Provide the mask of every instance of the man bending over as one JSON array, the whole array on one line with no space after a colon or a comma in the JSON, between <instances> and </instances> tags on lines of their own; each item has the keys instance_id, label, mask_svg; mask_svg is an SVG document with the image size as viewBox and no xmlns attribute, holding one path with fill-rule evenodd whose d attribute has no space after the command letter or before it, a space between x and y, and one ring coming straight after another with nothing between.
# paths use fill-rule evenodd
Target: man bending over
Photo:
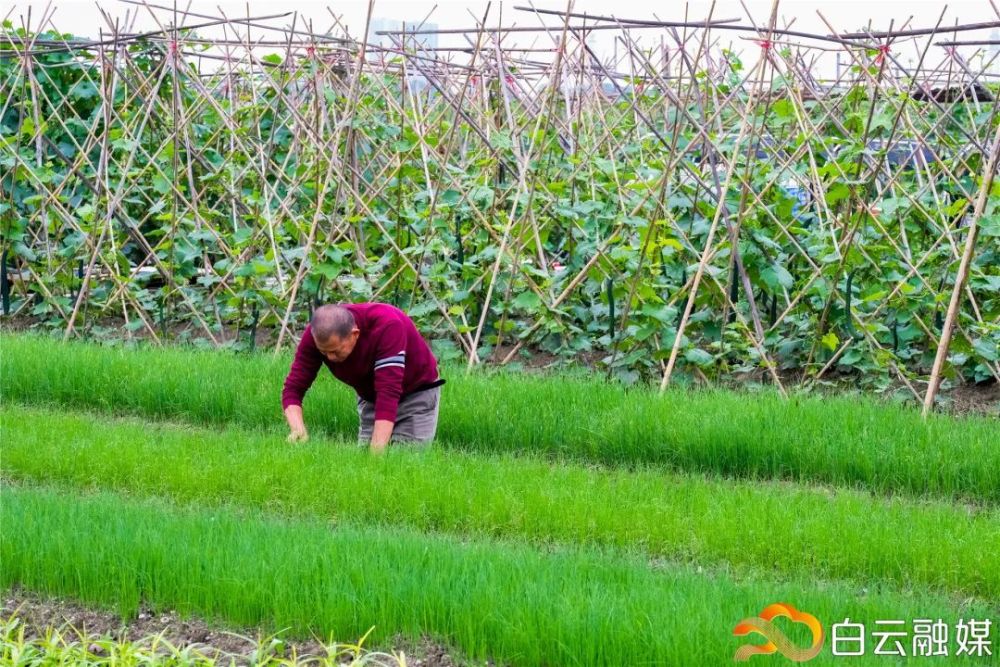
<instances>
[{"instance_id":1,"label":"man bending over","mask_svg":"<svg viewBox=\"0 0 1000 667\"><path fill-rule=\"evenodd\" d=\"M369 443L372 453L382 453L390 441L399 442L426 443L434 439L437 427L440 387L445 381L438 376L437 362L430 348L408 316L396 307L380 303L325 305L316 309L299 344L282 392L282 406L290 429L289 442L302 442L308 439L301 402L324 364L336 378L356 390L360 422L359 440Z\"/></svg>"}]
</instances>

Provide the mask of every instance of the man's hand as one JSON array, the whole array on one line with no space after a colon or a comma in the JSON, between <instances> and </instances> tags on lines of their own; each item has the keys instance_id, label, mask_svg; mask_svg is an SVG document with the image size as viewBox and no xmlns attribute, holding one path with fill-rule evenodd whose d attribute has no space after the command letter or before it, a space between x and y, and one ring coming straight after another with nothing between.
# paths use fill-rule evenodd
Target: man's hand
<instances>
[{"instance_id":1,"label":"man's hand","mask_svg":"<svg viewBox=\"0 0 1000 667\"><path fill-rule=\"evenodd\" d=\"M290 443L304 443L308 441L309 437L307 432L304 428L300 430L296 429L291 431L286 440Z\"/></svg>"},{"instance_id":2,"label":"man's hand","mask_svg":"<svg viewBox=\"0 0 1000 667\"><path fill-rule=\"evenodd\" d=\"M372 454L377 455L383 454L391 438L394 426L394 422L387 420L375 420L373 428L370 450Z\"/></svg>"},{"instance_id":3,"label":"man's hand","mask_svg":"<svg viewBox=\"0 0 1000 667\"><path fill-rule=\"evenodd\" d=\"M304 423L303 412L300 405L289 405L285 410L285 415L290 429L290 433L287 439L289 443L305 443L308 439L308 434Z\"/></svg>"}]
</instances>

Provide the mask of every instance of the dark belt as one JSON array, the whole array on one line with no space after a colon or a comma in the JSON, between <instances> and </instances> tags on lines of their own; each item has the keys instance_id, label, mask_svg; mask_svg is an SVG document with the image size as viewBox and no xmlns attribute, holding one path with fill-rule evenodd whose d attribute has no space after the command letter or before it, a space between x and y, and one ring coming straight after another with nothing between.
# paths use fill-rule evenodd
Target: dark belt
<instances>
[{"instance_id":1,"label":"dark belt","mask_svg":"<svg viewBox=\"0 0 1000 667\"><path fill-rule=\"evenodd\" d=\"M403 395L403 397L410 396L417 393L427 390L442 386L446 383L446 380L442 378L438 378L437 380L427 383L420 385L411 391Z\"/></svg>"}]
</instances>

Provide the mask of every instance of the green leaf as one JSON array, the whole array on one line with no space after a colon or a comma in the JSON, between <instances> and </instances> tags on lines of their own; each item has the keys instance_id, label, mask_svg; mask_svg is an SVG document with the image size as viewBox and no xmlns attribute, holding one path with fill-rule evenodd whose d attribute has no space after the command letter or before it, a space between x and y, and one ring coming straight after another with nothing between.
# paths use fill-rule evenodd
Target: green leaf
<instances>
[{"instance_id":1,"label":"green leaf","mask_svg":"<svg viewBox=\"0 0 1000 667\"><path fill-rule=\"evenodd\" d=\"M1000 214L983 217L980 221L980 232L982 236L989 237L1000 237Z\"/></svg>"},{"instance_id":2,"label":"green leaf","mask_svg":"<svg viewBox=\"0 0 1000 667\"><path fill-rule=\"evenodd\" d=\"M910 204L909 200L903 197L893 198L885 198L881 203L880 210L884 218L889 219L899 210L906 207Z\"/></svg>"},{"instance_id":3,"label":"green leaf","mask_svg":"<svg viewBox=\"0 0 1000 667\"><path fill-rule=\"evenodd\" d=\"M472 190L471 197L478 205L485 208L490 206L493 204L494 196L494 192L491 188L484 186L478 186Z\"/></svg>"},{"instance_id":4,"label":"green leaf","mask_svg":"<svg viewBox=\"0 0 1000 667\"><path fill-rule=\"evenodd\" d=\"M783 287L787 289L791 288L794 283L794 278L787 269L780 265L775 265L775 271L779 284Z\"/></svg>"},{"instance_id":5,"label":"green leaf","mask_svg":"<svg viewBox=\"0 0 1000 667\"><path fill-rule=\"evenodd\" d=\"M705 367L711 365L714 361L714 357L709 353L699 348L691 348L685 354L685 359L689 362L701 367Z\"/></svg>"},{"instance_id":6,"label":"green leaf","mask_svg":"<svg viewBox=\"0 0 1000 667\"><path fill-rule=\"evenodd\" d=\"M821 342L825 347L831 351L835 351L839 345L840 341L837 335L833 332L829 332L821 338Z\"/></svg>"},{"instance_id":7,"label":"green leaf","mask_svg":"<svg viewBox=\"0 0 1000 667\"><path fill-rule=\"evenodd\" d=\"M20 133L22 138L26 139L30 139L34 135L35 131L35 125L33 119L27 116L22 123Z\"/></svg>"},{"instance_id":8,"label":"green leaf","mask_svg":"<svg viewBox=\"0 0 1000 667\"><path fill-rule=\"evenodd\" d=\"M163 176L159 174L153 175L152 181L153 189L157 191L160 194L167 194L171 189L169 181Z\"/></svg>"},{"instance_id":9,"label":"green leaf","mask_svg":"<svg viewBox=\"0 0 1000 667\"><path fill-rule=\"evenodd\" d=\"M511 303L514 307L530 310L537 309L541 304L541 299L533 292L529 290L526 290L513 299Z\"/></svg>"},{"instance_id":10,"label":"green leaf","mask_svg":"<svg viewBox=\"0 0 1000 667\"><path fill-rule=\"evenodd\" d=\"M28 261L34 261L38 258L35 252L24 244L20 242L14 244L14 252Z\"/></svg>"},{"instance_id":11,"label":"green leaf","mask_svg":"<svg viewBox=\"0 0 1000 667\"><path fill-rule=\"evenodd\" d=\"M839 359L838 364L846 366L852 366L862 359L862 352L856 348L851 348Z\"/></svg>"},{"instance_id":12,"label":"green leaf","mask_svg":"<svg viewBox=\"0 0 1000 667\"><path fill-rule=\"evenodd\" d=\"M761 277L772 291L779 291L779 287L787 289L793 287L794 279L790 273L781 265L775 264L766 268L761 271Z\"/></svg>"},{"instance_id":13,"label":"green leaf","mask_svg":"<svg viewBox=\"0 0 1000 667\"><path fill-rule=\"evenodd\" d=\"M673 306L651 304L647 304L642 307L640 312L644 315L657 320L663 324L669 324L677 319L677 308Z\"/></svg>"},{"instance_id":14,"label":"green leaf","mask_svg":"<svg viewBox=\"0 0 1000 667\"><path fill-rule=\"evenodd\" d=\"M448 339L432 339L431 344L432 349L437 358L442 361L453 361L459 359L464 358L464 354L460 348L452 341Z\"/></svg>"},{"instance_id":15,"label":"green leaf","mask_svg":"<svg viewBox=\"0 0 1000 667\"><path fill-rule=\"evenodd\" d=\"M493 141L496 148L509 150L513 148L513 144L509 133L505 132L498 132L493 135Z\"/></svg>"},{"instance_id":16,"label":"green leaf","mask_svg":"<svg viewBox=\"0 0 1000 667\"><path fill-rule=\"evenodd\" d=\"M827 204L831 206L837 202L847 198L850 194L850 190L846 184L838 183L828 189L826 193L826 198Z\"/></svg>"},{"instance_id":17,"label":"green leaf","mask_svg":"<svg viewBox=\"0 0 1000 667\"><path fill-rule=\"evenodd\" d=\"M242 245L249 241L253 236L253 229L249 227L241 227L234 232L232 236L233 245Z\"/></svg>"},{"instance_id":18,"label":"green leaf","mask_svg":"<svg viewBox=\"0 0 1000 667\"><path fill-rule=\"evenodd\" d=\"M78 217L82 220L87 221L94 221L95 210L92 204L85 204L77 209L76 213Z\"/></svg>"},{"instance_id":19,"label":"green leaf","mask_svg":"<svg viewBox=\"0 0 1000 667\"><path fill-rule=\"evenodd\" d=\"M1000 354L998 354L998 348L1000 348L996 342L991 343L990 341L983 339L977 339L973 341L973 346L978 354L988 361L995 362L1000 358Z\"/></svg>"},{"instance_id":20,"label":"green leaf","mask_svg":"<svg viewBox=\"0 0 1000 667\"><path fill-rule=\"evenodd\" d=\"M334 280L342 273L343 269L341 266L326 262L315 265L315 270L320 274L329 280Z\"/></svg>"},{"instance_id":21,"label":"green leaf","mask_svg":"<svg viewBox=\"0 0 1000 667\"><path fill-rule=\"evenodd\" d=\"M780 118L792 118L794 115L794 108L792 104L789 100L782 98L772 104L772 109L776 116Z\"/></svg>"},{"instance_id":22,"label":"green leaf","mask_svg":"<svg viewBox=\"0 0 1000 667\"><path fill-rule=\"evenodd\" d=\"M401 139L393 142L392 147L395 152L406 152L414 148L417 144L416 140L407 138L408 139Z\"/></svg>"},{"instance_id":23,"label":"green leaf","mask_svg":"<svg viewBox=\"0 0 1000 667\"><path fill-rule=\"evenodd\" d=\"M462 199L462 195L459 191L452 189L447 189L441 195L440 200L442 204L449 205L455 205Z\"/></svg>"}]
</instances>

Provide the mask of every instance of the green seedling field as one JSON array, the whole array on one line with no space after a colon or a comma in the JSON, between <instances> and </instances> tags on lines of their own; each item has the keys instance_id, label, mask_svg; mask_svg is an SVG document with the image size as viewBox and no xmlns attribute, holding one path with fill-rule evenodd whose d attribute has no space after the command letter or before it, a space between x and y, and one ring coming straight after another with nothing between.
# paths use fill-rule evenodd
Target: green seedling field
<instances>
[{"instance_id":1,"label":"green seedling field","mask_svg":"<svg viewBox=\"0 0 1000 667\"><path fill-rule=\"evenodd\" d=\"M463 368L447 367L438 439L445 448L494 453L505 452L542 454L577 461L619 466L655 465L678 470L718 473L730 477L820 482L840 486L858 486L885 493L927 494L992 502L1000 501L1000 420L989 417L955 418L937 414L924 421L917 410L868 399L804 396L786 400L771 392L743 393L716 391L659 393L625 388L585 377L539 376L489 371L466 374ZM283 428L279 393L292 356L242 355L172 348L124 349L81 343L62 344L40 337L3 335L0 380L5 401L48 404L217 426L221 425L278 430ZM303 405L312 433L349 438L357 429L354 397L323 371Z\"/></svg>"},{"instance_id":2,"label":"green seedling field","mask_svg":"<svg viewBox=\"0 0 1000 667\"><path fill-rule=\"evenodd\" d=\"M181 349L116 348L4 334L0 381L2 403L0 586L73 599L130 616L143 606L173 610L231 628L256 627L344 643L369 634L370 647L390 651L398 640L443 643L457 659L516 665L729 665L738 646L763 639L733 637L733 626L775 602L786 602L817 617L827 630L840 621L940 619L953 627L961 619L996 619L1000 598L1000 429L995 419L936 416L924 421L912 410L867 399L795 397L788 401L768 392L656 392L630 389L577 375L528 375L447 367L438 443L424 452L392 447L385 458L372 458L357 442L352 392L322 375L305 403L310 443L286 443L278 395L289 358ZM781 625L797 645L808 644L804 625ZM992 657L951 657L949 664L991 664ZM853 664L901 664L869 652ZM839 664L828 643L812 664Z\"/></svg>"},{"instance_id":3,"label":"green seedling field","mask_svg":"<svg viewBox=\"0 0 1000 667\"><path fill-rule=\"evenodd\" d=\"M897 593L890 587L868 588L806 580L735 579L724 572L698 572L689 567L650 566L644 559L589 550L552 548L543 552L524 544L451 538L398 529L343 526L333 529L323 520L285 519L225 509L183 508L152 499L135 500L104 493L85 497L62 490L7 488L1 501L7 525L0 540L3 584L17 583L44 593L73 595L90 603L113 606L124 614L135 613L144 599L214 619L249 625L265 622L302 634L360 636L375 626L369 641L384 641L398 633L412 638L429 633L474 658L491 657L519 665L726 664L742 641L729 634L733 624L758 612L761 600L790 600L828 623L849 618L871 623L881 618L914 618L928 613L953 623L958 617L989 617L991 606L920 592ZM837 664L837 658L823 656L813 664ZM802 643L806 637L789 631L789 636ZM864 664L885 664L874 656Z\"/></svg>"}]
</instances>

